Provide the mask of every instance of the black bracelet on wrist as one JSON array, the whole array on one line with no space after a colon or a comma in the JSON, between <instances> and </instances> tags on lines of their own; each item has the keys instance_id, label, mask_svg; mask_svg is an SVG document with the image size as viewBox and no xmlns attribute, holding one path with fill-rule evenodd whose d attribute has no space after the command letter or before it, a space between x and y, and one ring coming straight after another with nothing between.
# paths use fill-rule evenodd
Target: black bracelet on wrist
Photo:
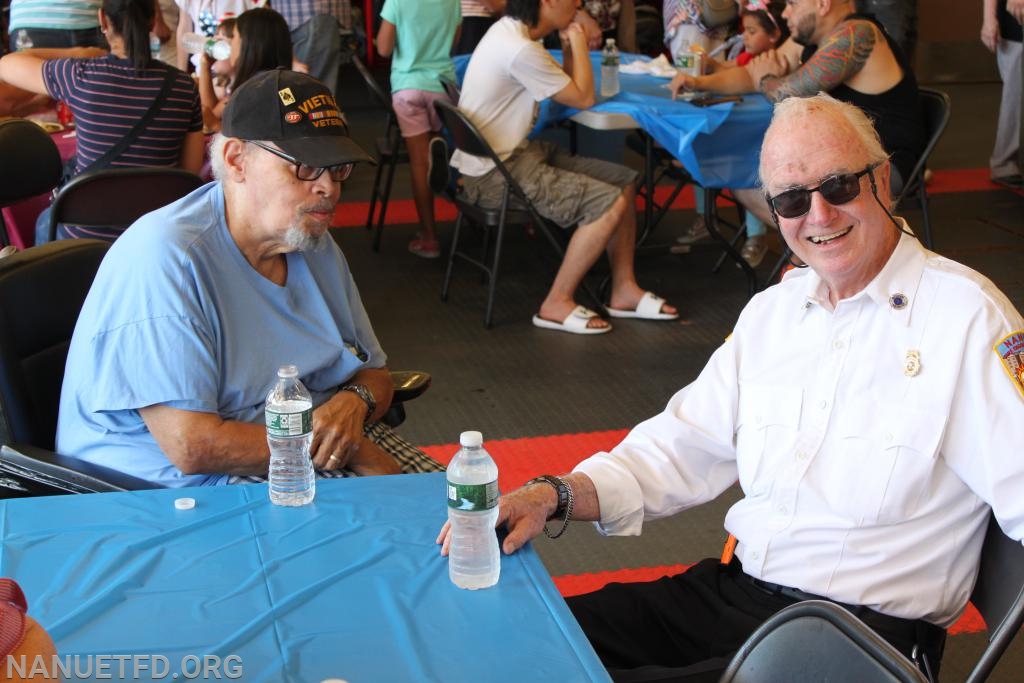
<instances>
[{"instance_id":1,"label":"black bracelet on wrist","mask_svg":"<svg viewBox=\"0 0 1024 683\"><path fill-rule=\"evenodd\" d=\"M543 483L551 486L555 489L557 496L557 504L554 512L547 520L562 517L562 525L556 533L550 532L545 522L544 531L545 535L553 539L560 537L566 530L572 515L574 503L574 495L571 487L566 480L550 475L542 475L527 482L526 485Z\"/></svg>"}]
</instances>

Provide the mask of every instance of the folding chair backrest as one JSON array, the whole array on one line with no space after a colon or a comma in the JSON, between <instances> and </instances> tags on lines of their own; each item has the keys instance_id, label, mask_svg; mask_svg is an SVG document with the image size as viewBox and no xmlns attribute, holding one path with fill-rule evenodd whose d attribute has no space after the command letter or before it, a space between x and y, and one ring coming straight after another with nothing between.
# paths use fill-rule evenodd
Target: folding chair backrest
<instances>
[{"instance_id":1,"label":"folding chair backrest","mask_svg":"<svg viewBox=\"0 0 1024 683\"><path fill-rule=\"evenodd\" d=\"M26 443L48 449L53 449L59 399L70 341L82 304L110 243L84 239L55 242L25 250L0 261L0 403L11 441Z\"/></svg>"},{"instance_id":2,"label":"folding chair backrest","mask_svg":"<svg viewBox=\"0 0 1024 683\"><path fill-rule=\"evenodd\" d=\"M979 683L987 678L1010 643L1024 625L1024 546L1005 535L993 515L989 521L981 555L979 575L970 600L981 614L987 625L989 644L967 679L968 683Z\"/></svg>"},{"instance_id":3,"label":"folding chair backrest","mask_svg":"<svg viewBox=\"0 0 1024 683\"><path fill-rule=\"evenodd\" d=\"M204 184L199 176L179 168L145 167L103 169L85 173L75 177L61 189L53 203L50 218L50 240L55 238L56 227L60 223L90 228L103 228L119 233L128 227L144 214L173 202Z\"/></svg>"},{"instance_id":4,"label":"folding chair backrest","mask_svg":"<svg viewBox=\"0 0 1024 683\"><path fill-rule=\"evenodd\" d=\"M0 207L5 207L50 191L59 184L63 174L63 165L57 145L46 132L33 122L22 119L0 120ZM12 242L8 233L8 227L0 216L0 248Z\"/></svg>"},{"instance_id":5,"label":"folding chair backrest","mask_svg":"<svg viewBox=\"0 0 1024 683\"><path fill-rule=\"evenodd\" d=\"M384 108L390 115L394 115L392 100L358 56L353 56L352 61L358 71L364 80L376 104Z\"/></svg>"},{"instance_id":6,"label":"folding chair backrest","mask_svg":"<svg viewBox=\"0 0 1024 683\"><path fill-rule=\"evenodd\" d=\"M440 81L445 92L454 104L458 105L460 99L461 93L460 89L457 83L442 77Z\"/></svg>"},{"instance_id":7,"label":"folding chair backrest","mask_svg":"<svg viewBox=\"0 0 1024 683\"><path fill-rule=\"evenodd\" d=\"M522 189L489 144L476 127L458 107L444 100L434 100L434 106L451 136L456 148L467 154L490 159L495 165L503 176L511 193L526 205L531 212L535 212Z\"/></svg>"},{"instance_id":8,"label":"folding chair backrest","mask_svg":"<svg viewBox=\"0 0 1024 683\"><path fill-rule=\"evenodd\" d=\"M60 182L63 172L63 166L57 146L48 134L33 122L23 119L8 119L0 122L0 206L5 206L50 191Z\"/></svg>"},{"instance_id":9,"label":"folding chair backrest","mask_svg":"<svg viewBox=\"0 0 1024 683\"><path fill-rule=\"evenodd\" d=\"M777 683L783 681L828 681L832 683L885 683L925 683L926 679L911 661L845 609L831 602L812 600L797 603L775 614L757 629L735 655L719 683Z\"/></svg>"},{"instance_id":10,"label":"folding chair backrest","mask_svg":"<svg viewBox=\"0 0 1024 683\"><path fill-rule=\"evenodd\" d=\"M949 122L951 107L949 95L941 91L925 88L919 88L919 98L927 142L909 177L904 180L904 186L896 202L898 204L904 197L917 191L918 184L922 181L925 168L931 154Z\"/></svg>"}]
</instances>

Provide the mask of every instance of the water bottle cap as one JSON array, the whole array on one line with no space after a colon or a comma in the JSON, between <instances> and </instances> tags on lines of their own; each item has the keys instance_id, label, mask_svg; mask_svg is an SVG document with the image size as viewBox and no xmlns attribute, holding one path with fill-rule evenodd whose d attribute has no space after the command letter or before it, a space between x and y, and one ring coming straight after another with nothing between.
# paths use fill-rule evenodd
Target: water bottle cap
<instances>
[{"instance_id":1,"label":"water bottle cap","mask_svg":"<svg viewBox=\"0 0 1024 683\"><path fill-rule=\"evenodd\" d=\"M297 366L289 364L290 365L284 365L279 368L278 373L278 378L286 378L297 377L298 373Z\"/></svg>"},{"instance_id":2,"label":"water bottle cap","mask_svg":"<svg viewBox=\"0 0 1024 683\"><path fill-rule=\"evenodd\" d=\"M179 498L175 499L174 504L176 509L181 510L189 510L194 508L196 504L195 498L184 497L186 498Z\"/></svg>"},{"instance_id":3,"label":"water bottle cap","mask_svg":"<svg viewBox=\"0 0 1024 683\"><path fill-rule=\"evenodd\" d=\"M478 431L465 431L460 434L460 445L463 447L480 447L483 442L482 433Z\"/></svg>"},{"instance_id":4,"label":"water bottle cap","mask_svg":"<svg viewBox=\"0 0 1024 683\"><path fill-rule=\"evenodd\" d=\"M606 41L606 47L614 47L616 42L614 38L607 38Z\"/></svg>"}]
</instances>

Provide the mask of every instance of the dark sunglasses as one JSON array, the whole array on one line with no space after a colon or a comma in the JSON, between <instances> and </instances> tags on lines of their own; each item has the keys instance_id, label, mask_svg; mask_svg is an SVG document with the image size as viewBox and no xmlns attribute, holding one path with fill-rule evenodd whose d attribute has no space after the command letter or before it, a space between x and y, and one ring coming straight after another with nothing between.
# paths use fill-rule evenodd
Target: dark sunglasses
<instances>
[{"instance_id":1,"label":"dark sunglasses","mask_svg":"<svg viewBox=\"0 0 1024 683\"><path fill-rule=\"evenodd\" d=\"M808 213L811 207L812 193L819 192L826 201L836 206L848 203L857 197L860 193L860 178L866 174L871 173L879 164L871 164L861 171L856 173L848 173L831 176L822 181L816 188L795 188L781 192L773 197L765 196L773 210L778 216L789 219L800 217Z\"/></svg>"},{"instance_id":2,"label":"dark sunglasses","mask_svg":"<svg viewBox=\"0 0 1024 683\"><path fill-rule=\"evenodd\" d=\"M354 164L350 163L341 164L328 167L315 167L304 164L292 157L277 149L257 141L250 140L248 142L294 165L296 178L305 181L316 181L326 170L330 175L332 182L342 182L348 178L353 170Z\"/></svg>"}]
</instances>

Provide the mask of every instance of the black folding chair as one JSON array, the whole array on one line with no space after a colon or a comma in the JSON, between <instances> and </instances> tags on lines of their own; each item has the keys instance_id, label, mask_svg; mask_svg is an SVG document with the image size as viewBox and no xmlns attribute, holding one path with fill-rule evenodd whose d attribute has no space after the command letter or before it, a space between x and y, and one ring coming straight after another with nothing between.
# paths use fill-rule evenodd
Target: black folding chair
<instances>
[{"instance_id":1,"label":"black folding chair","mask_svg":"<svg viewBox=\"0 0 1024 683\"><path fill-rule=\"evenodd\" d=\"M79 239L53 242L17 253L0 261L0 407L7 436L0 452L0 497L17 497L52 494L115 491L157 487L152 484L113 470L53 452L60 394L69 344L81 307L109 243L99 240Z\"/></svg>"},{"instance_id":2,"label":"black folding chair","mask_svg":"<svg viewBox=\"0 0 1024 683\"><path fill-rule=\"evenodd\" d=\"M8 206L50 191L59 184L63 174L63 166L58 148L50 136L36 124L24 119L8 119L0 122L0 208ZM10 244L8 229L0 215L0 247Z\"/></svg>"},{"instance_id":3,"label":"black folding chair","mask_svg":"<svg viewBox=\"0 0 1024 683\"><path fill-rule=\"evenodd\" d=\"M376 230L373 240L373 251L379 251L388 203L397 165L409 162L409 157L398 124L391 100L363 62L357 56L353 56L352 61L369 89L372 99L386 112L384 131L382 136L375 138L377 161L366 224L367 231L373 229L376 215ZM378 200L380 205L377 213Z\"/></svg>"},{"instance_id":4,"label":"black folding chair","mask_svg":"<svg viewBox=\"0 0 1024 683\"><path fill-rule=\"evenodd\" d=\"M468 200L461 191L453 196L458 212L442 290L442 300L447 300L451 277L456 259L464 260L482 270L488 278L488 295L484 318L485 327L491 327L494 298L498 280L501 252L507 225L532 225L544 236L561 259L565 253L565 246L561 238L561 230L542 217L530 201L521 187L476 127L459 108L441 99L433 103L457 148L465 153L490 159L506 181L500 206L496 208L485 208ZM481 254L478 258L459 247L466 219L483 230L484 236ZM605 310L601 301L584 283L581 287L594 303L597 311L604 314ZM494 230L493 251L491 234Z\"/></svg>"},{"instance_id":5,"label":"black folding chair","mask_svg":"<svg viewBox=\"0 0 1024 683\"><path fill-rule=\"evenodd\" d=\"M848 611L834 603L820 600L798 602L778 612L761 625L736 653L719 683L777 683L785 681L827 681L837 683L927 683L927 679L912 662Z\"/></svg>"},{"instance_id":6,"label":"black folding chair","mask_svg":"<svg viewBox=\"0 0 1024 683\"><path fill-rule=\"evenodd\" d=\"M787 608L766 621L736 653L721 683L753 683L795 680L828 680L837 683L868 681L929 681L925 675L861 621L841 607L825 601L805 601ZM1024 624L1024 546L1005 535L993 515L989 519L980 558L979 574L970 599L985 621L988 633L988 644L967 678L965 683L984 683ZM828 632L838 630L841 634Z\"/></svg>"},{"instance_id":7,"label":"black folding chair","mask_svg":"<svg viewBox=\"0 0 1024 683\"><path fill-rule=\"evenodd\" d=\"M143 215L173 202L205 184L200 177L184 169L163 167L133 167L91 171L76 176L59 191L51 207L49 229L50 241L55 240L58 224L74 225L95 233L89 236L112 241Z\"/></svg>"},{"instance_id":8,"label":"black folding chair","mask_svg":"<svg viewBox=\"0 0 1024 683\"><path fill-rule=\"evenodd\" d=\"M1013 639L1018 635L1024 622L1024 546L1005 535L993 515L989 521L982 551L979 574L970 600L981 614L986 623L988 635L988 645L967 679L967 683L981 683L987 679Z\"/></svg>"},{"instance_id":9,"label":"black folding chair","mask_svg":"<svg viewBox=\"0 0 1024 683\"><path fill-rule=\"evenodd\" d=\"M937 143L941 137L950 119L950 98L945 92L919 87L919 98L923 115L923 123L927 139L927 144L908 178L904 180L904 186L899 196L894 198L894 206L898 208L909 200L916 200L920 205L923 214L922 241L929 249L933 247L927 192L924 175L928 160Z\"/></svg>"}]
</instances>

